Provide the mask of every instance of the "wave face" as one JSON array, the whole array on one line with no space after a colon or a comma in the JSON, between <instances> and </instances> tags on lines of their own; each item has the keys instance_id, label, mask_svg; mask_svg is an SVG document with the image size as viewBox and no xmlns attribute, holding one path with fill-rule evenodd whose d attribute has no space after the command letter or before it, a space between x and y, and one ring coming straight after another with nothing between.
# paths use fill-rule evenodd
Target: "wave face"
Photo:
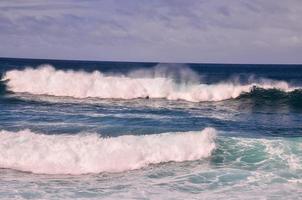
<instances>
[{"instance_id":1,"label":"wave face","mask_svg":"<svg viewBox=\"0 0 302 200\"><path fill-rule=\"evenodd\" d=\"M119 172L137 169L144 167L150 164L154 164L172 161L178 162L195 160L203 158L209 157L215 148L215 139L216 131L212 128L207 128L199 132L167 133L154 135L132 136L122 136L114 138L101 138L96 134L74 135L44 135L25 130L17 132L0 131L0 168L6 168L36 173L51 174L79 174L109 172Z\"/></svg>"},{"instance_id":2,"label":"wave face","mask_svg":"<svg viewBox=\"0 0 302 200\"><path fill-rule=\"evenodd\" d=\"M248 93L244 93L239 96L239 99L248 100L252 101L261 105L269 104L270 105L289 105L293 106L297 108L301 108L302 106L302 90L298 89L291 91L286 92L281 90L275 89L271 89L255 88Z\"/></svg>"},{"instance_id":3,"label":"wave face","mask_svg":"<svg viewBox=\"0 0 302 200\"><path fill-rule=\"evenodd\" d=\"M244 84L229 82L223 82L215 84L205 84L197 82L194 73L189 73L193 81L187 81L190 80L187 76L181 76L178 81L159 70L152 73L139 71L126 75L109 75L96 71L91 73L80 71L67 70L69 71L57 70L51 66L47 65L36 69L30 68L22 70L12 70L5 73L3 80L6 81L7 90L17 93L28 93L38 95L42 95L65 96L77 98L97 98L124 99L147 98L162 98L170 100L183 100L195 102L210 101L220 101L239 97L243 93L248 93L252 91L255 86L264 89L277 89L281 91L288 92L298 89L289 86L288 82L280 81L264 80L248 84Z\"/></svg>"},{"instance_id":4,"label":"wave face","mask_svg":"<svg viewBox=\"0 0 302 200\"><path fill-rule=\"evenodd\" d=\"M0 81L0 95L2 95L6 93L6 89L4 84Z\"/></svg>"}]
</instances>

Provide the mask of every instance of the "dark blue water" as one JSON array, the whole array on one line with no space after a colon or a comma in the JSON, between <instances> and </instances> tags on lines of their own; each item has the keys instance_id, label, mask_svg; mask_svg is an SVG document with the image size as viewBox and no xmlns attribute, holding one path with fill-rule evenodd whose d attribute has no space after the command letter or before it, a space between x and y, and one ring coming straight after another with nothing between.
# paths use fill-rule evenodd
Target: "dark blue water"
<instances>
[{"instance_id":1,"label":"dark blue water","mask_svg":"<svg viewBox=\"0 0 302 200\"><path fill-rule=\"evenodd\" d=\"M60 198L68 199L77 198L83 199L114 198L122 197L127 199L140 198L173 199L227 198L242 199L243 195L249 199L264 197L270 199L293 199L302 198L302 69L302 65L241 65L219 64L175 64L108 62L9 59L1 58L0 63L0 71L2 79L0 86L0 150L0 169L0 187L0 197L7 199L21 198L26 199L51 199L59 197L52 191L60 191ZM185 142L190 134L205 134L207 126L216 129L215 149L211 150L209 155L194 159L190 157L192 152L197 154L195 146ZM93 144L93 137L108 138L108 148L101 148L99 143ZM143 167L131 167L127 165L116 173L116 166L125 162L136 164ZM93 147L98 156L103 154L102 161L95 160L87 146ZM148 135L156 137L168 133L167 142L143 136ZM121 147L119 153L125 160L115 159L113 152ZM136 155L141 145L151 152ZM150 153L153 157L157 155L152 161L143 158ZM67 171L54 170L58 163ZM136 146L135 153L129 153L128 149ZM172 138L181 132L183 139ZM110 166L102 171L104 164ZM131 140L125 136L136 136ZM205 140L201 145L209 144ZM163 157L158 155L168 153ZM54 154L52 147L56 150Z\"/></svg>"}]
</instances>

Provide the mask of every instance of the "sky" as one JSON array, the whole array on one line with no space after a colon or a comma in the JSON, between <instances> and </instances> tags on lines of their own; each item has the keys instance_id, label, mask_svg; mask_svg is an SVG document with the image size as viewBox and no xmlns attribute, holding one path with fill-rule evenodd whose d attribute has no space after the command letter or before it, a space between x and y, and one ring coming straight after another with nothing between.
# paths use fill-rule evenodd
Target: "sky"
<instances>
[{"instance_id":1,"label":"sky","mask_svg":"<svg viewBox=\"0 0 302 200\"><path fill-rule=\"evenodd\" d=\"M61 59L124 61L186 62L205 63L260 63L267 64L302 63L302 0L0 0L0 57L13 57Z\"/></svg>"}]
</instances>

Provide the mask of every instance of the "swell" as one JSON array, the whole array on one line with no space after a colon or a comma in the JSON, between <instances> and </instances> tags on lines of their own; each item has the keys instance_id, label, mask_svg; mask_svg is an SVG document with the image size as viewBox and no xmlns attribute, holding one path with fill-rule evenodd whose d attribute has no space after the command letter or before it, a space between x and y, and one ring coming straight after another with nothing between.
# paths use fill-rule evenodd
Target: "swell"
<instances>
[{"instance_id":1,"label":"swell","mask_svg":"<svg viewBox=\"0 0 302 200\"><path fill-rule=\"evenodd\" d=\"M260 105L288 105L297 108L302 108L302 89L294 89L296 90L286 92L278 89L265 89L257 87L255 87L249 92L242 93L237 99L240 100L252 102Z\"/></svg>"},{"instance_id":2,"label":"swell","mask_svg":"<svg viewBox=\"0 0 302 200\"><path fill-rule=\"evenodd\" d=\"M259 87L253 87L250 92L246 93L242 93L239 97L240 98L251 98L258 99L277 100L282 99L301 100L302 98L302 89L295 89L291 91L283 91L279 89L274 88L272 89L266 89Z\"/></svg>"},{"instance_id":3,"label":"swell","mask_svg":"<svg viewBox=\"0 0 302 200\"><path fill-rule=\"evenodd\" d=\"M220 101L229 99L244 98L252 98L269 95L273 97L272 91L280 91L282 95L277 96L277 98L291 98L301 99L301 94L300 88L291 87L288 83L283 81L263 80L246 84L242 84L234 82L224 82L213 84L205 84L196 80L197 75L192 72L181 72L181 76L176 79L172 76L161 70L156 70L151 73L148 71L138 71L125 75L116 75L104 74L98 71L90 73L79 71L67 70L69 71L57 70L51 66L43 66L36 69L30 68L22 70L13 70L6 72L2 80L5 81L6 90L17 93L27 93L39 95L66 96L76 98L89 98L116 99L154 98L161 98L171 100L184 100L193 102L214 101Z\"/></svg>"},{"instance_id":4,"label":"swell","mask_svg":"<svg viewBox=\"0 0 302 200\"><path fill-rule=\"evenodd\" d=\"M137 169L144 167L148 165L173 161L178 162L196 160L209 157L215 148L215 139L216 131L212 128L207 128L202 131L196 132L170 133L156 134L158 135L125 136L104 138L100 137L96 134L62 135L45 135L32 132L29 130L25 130L17 132L0 131L0 168L5 168L36 173L51 174L79 174L109 172L119 172Z\"/></svg>"}]
</instances>

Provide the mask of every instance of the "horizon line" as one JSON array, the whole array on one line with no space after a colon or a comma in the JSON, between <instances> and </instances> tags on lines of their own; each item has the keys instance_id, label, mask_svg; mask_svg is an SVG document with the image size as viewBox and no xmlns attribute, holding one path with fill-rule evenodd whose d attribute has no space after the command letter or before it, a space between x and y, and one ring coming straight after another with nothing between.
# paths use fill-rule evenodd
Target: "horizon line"
<instances>
[{"instance_id":1,"label":"horizon line","mask_svg":"<svg viewBox=\"0 0 302 200\"><path fill-rule=\"evenodd\" d=\"M0 55L0 59L6 59L25 60L39 60L44 61L42 60L57 61L71 61L80 62L102 62L121 63L148 63L153 64L151 63L158 64L156 63L169 64L189 64L196 65L194 64L214 65L256 65L269 66L276 65L280 66L289 65L302 66L302 63L255 63L235 63L225 62L227 63L219 62L174 62L148 61L142 61L122 60L101 60L75 59L71 59L51 58L43 58L23 57L1 57Z\"/></svg>"}]
</instances>

